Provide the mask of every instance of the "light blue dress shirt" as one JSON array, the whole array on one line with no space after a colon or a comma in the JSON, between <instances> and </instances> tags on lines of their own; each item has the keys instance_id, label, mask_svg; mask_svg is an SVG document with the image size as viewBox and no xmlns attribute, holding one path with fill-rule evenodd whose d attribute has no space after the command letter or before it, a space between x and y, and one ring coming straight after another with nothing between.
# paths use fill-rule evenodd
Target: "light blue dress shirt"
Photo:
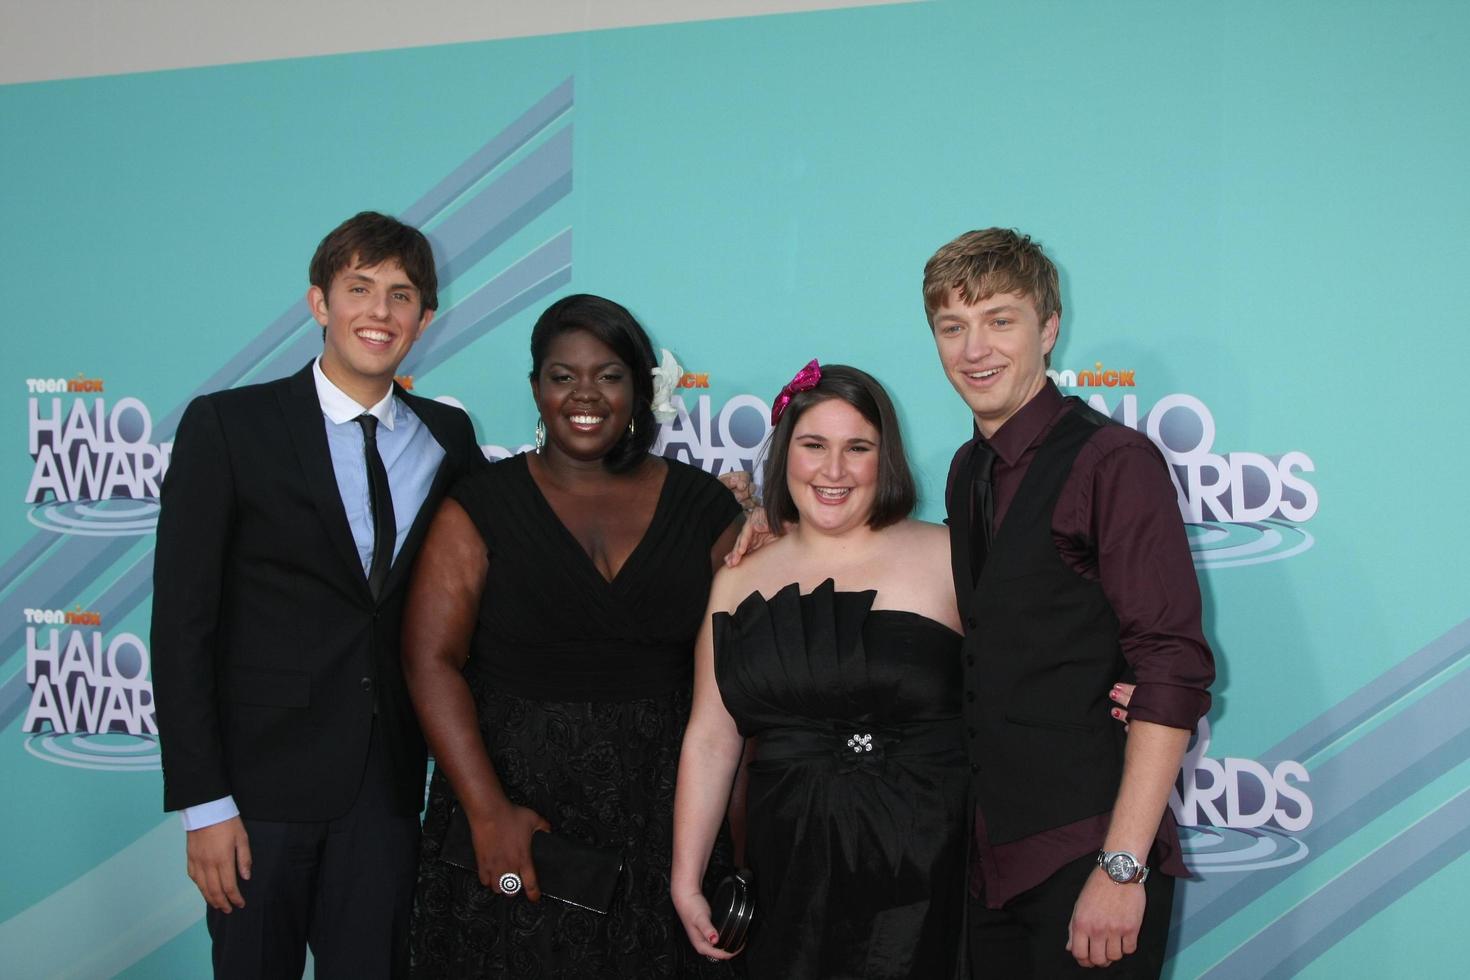
<instances>
[{"instance_id":1,"label":"light blue dress shirt","mask_svg":"<svg viewBox=\"0 0 1470 980\"><path fill-rule=\"evenodd\" d=\"M325 377L318 359L312 367L337 485L365 576L371 565L374 534L363 432L355 419L365 411L378 419L377 443L388 477L397 531L393 554L396 559L446 453L416 414L390 391L382 400L366 410ZM199 829L234 818L239 812L231 796L182 809L181 814L185 831Z\"/></svg>"},{"instance_id":2,"label":"light blue dress shirt","mask_svg":"<svg viewBox=\"0 0 1470 980\"><path fill-rule=\"evenodd\" d=\"M393 554L396 559L445 454L418 416L391 392L365 412L378 418L377 447L387 472L397 531ZM362 428L355 421L365 410L326 378L318 361L313 368L326 426L327 439L339 491L365 575L372 564L374 530Z\"/></svg>"}]
</instances>

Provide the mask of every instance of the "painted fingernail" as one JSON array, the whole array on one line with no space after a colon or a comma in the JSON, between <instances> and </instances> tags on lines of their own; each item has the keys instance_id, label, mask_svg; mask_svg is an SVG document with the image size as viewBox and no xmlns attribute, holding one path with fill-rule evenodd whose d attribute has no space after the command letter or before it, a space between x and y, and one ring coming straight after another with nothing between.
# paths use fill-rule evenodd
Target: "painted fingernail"
<instances>
[{"instance_id":1,"label":"painted fingernail","mask_svg":"<svg viewBox=\"0 0 1470 980\"><path fill-rule=\"evenodd\" d=\"M709 942L713 944L717 941L718 937L717 933L713 933L709 935Z\"/></svg>"},{"instance_id":2,"label":"painted fingernail","mask_svg":"<svg viewBox=\"0 0 1470 980\"><path fill-rule=\"evenodd\" d=\"M1113 718L1118 718L1121 716L1121 712L1117 709L1112 709L1110 713Z\"/></svg>"}]
</instances>

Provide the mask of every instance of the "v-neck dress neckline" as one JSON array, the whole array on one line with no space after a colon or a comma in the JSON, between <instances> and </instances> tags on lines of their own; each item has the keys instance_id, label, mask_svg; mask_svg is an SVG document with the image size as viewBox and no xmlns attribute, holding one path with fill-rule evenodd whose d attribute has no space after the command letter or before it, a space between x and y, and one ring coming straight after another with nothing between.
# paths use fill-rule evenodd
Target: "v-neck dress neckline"
<instances>
[{"instance_id":1,"label":"v-neck dress neckline","mask_svg":"<svg viewBox=\"0 0 1470 980\"><path fill-rule=\"evenodd\" d=\"M529 460L523 454L519 457L521 464L521 472L538 507L543 510L551 525L558 529L564 545L571 550L591 577L610 590L622 588L630 578L630 571L642 560L657 529L666 512L672 484L668 463L664 465L663 476L654 510L637 543L612 578L605 577L593 558L562 519L531 472Z\"/></svg>"}]
</instances>

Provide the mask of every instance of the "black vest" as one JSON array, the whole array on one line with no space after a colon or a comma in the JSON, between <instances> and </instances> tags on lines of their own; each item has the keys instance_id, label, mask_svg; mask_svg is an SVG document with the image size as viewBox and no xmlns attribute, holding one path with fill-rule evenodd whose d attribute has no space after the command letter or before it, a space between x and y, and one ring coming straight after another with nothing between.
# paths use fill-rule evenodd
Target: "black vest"
<instances>
[{"instance_id":1,"label":"black vest","mask_svg":"<svg viewBox=\"0 0 1470 980\"><path fill-rule=\"evenodd\" d=\"M970 567L970 535L980 533L972 524L972 450L964 449L955 459L947 501L956 592L964 625L965 715L974 792L992 844L1011 842L1112 810L1120 782L1125 738L1122 726L1110 717L1109 689L1127 670L1119 643L1119 623L1099 584L1080 576L1059 557L1051 532L1053 511L1080 449L1104 425L1115 424L1073 397L1070 411L1057 423L1038 450L998 530L977 582Z\"/></svg>"}]
</instances>

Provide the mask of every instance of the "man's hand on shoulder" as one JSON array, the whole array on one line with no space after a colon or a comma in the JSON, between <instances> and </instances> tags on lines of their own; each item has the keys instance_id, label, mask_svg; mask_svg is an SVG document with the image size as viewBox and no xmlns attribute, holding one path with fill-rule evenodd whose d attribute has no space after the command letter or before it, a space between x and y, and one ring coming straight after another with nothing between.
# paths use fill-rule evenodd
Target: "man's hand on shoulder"
<instances>
[{"instance_id":1,"label":"man's hand on shoulder","mask_svg":"<svg viewBox=\"0 0 1470 980\"><path fill-rule=\"evenodd\" d=\"M187 874L194 882L209 906L228 915L235 907L244 907L245 901L239 890L237 877L247 880L251 877L251 855L247 834L240 816L187 832Z\"/></svg>"},{"instance_id":2,"label":"man's hand on shoulder","mask_svg":"<svg viewBox=\"0 0 1470 980\"><path fill-rule=\"evenodd\" d=\"M731 551L724 559L726 566L736 567L745 556L763 547L772 541L776 536L768 526L764 509L756 508L748 513L747 518Z\"/></svg>"},{"instance_id":3,"label":"man's hand on shoulder","mask_svg":"<svg viewBox=\"0 0 1470 980\"><path fill-rule=\"evenodd\" d=\"M1066 948L1082 967L1104 967L1136 951L1138 935L1143 919L1146 897L1142 883L1118 884L1111 880L1101 868L1095 868L1087 880L1076 903L1069 926L1069 936Z\"/></svg>"},{"instance_id":4,"label":"man's hand on shoulder","mask_svg":"<svg viewBox=\"0 0 1470 980\"><path fill-rule=\"evenodd\" d=\"M743 471L734 471L719 475L719 480L729 489L745 512L746 520L732 549L724 558L724 562L729 568L739 565L743 557L767 544L776 536L768 526L764 509L755 498L750 474Z\"/></svg>"}]
</instances>

